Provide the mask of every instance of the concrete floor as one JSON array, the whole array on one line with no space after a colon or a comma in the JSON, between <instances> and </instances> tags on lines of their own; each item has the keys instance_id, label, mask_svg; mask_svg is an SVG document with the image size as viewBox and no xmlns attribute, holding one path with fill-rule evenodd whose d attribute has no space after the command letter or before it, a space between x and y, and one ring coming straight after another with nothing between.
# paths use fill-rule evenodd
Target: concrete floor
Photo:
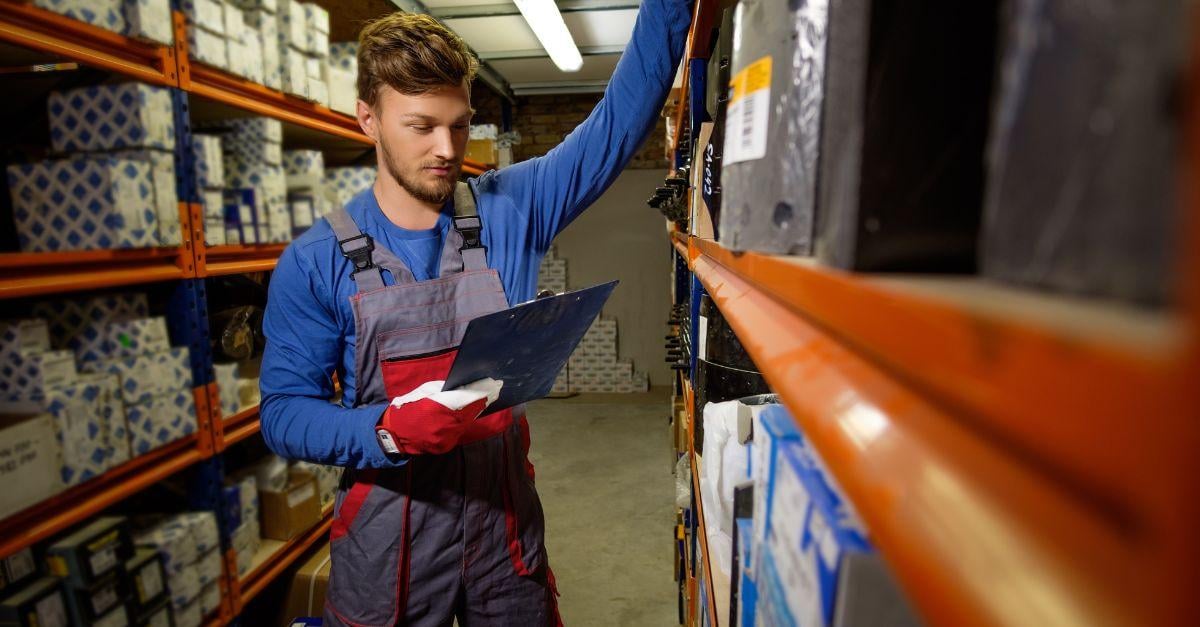
<instances>
[{"instance_id":1,"label":"concrete floor","mask_svg":"<svg viewBox=\"0 0 1200 627\"><path fill-rule=\"evenodd\" d=\"M566 627L612 626L669 626L677 624L676 589L672 576L674 508L673 480L668 426L669 398L666 389L643 395L589 394L566 399L549 399L530 404L528 412L532 436L531 459L537 469L536 483L545 510L547 546L561 595L560 608Z\"/></svg>"}]
</instances>

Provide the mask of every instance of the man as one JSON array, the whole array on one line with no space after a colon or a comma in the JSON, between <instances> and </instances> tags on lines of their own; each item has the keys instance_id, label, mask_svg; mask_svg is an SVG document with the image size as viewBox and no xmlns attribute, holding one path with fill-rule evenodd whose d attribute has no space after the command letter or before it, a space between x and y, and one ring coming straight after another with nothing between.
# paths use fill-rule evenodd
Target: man
<instances>
[{"instance_id":1,"label":"man","mask_svg":"<svg viewBox=\"0 0 1200 627\"><path fill-rule=\"evenodd\" d=\"M602 99L588 119L545 156L487 174L456 187L472 114L468 91L476 66L460 39L426 16L393 14L367 25L360 36L357 118L363 130L375 142L379 174L375 185L310 229L283 252L272 280L264 323L267 343L261 371L262 431L269 446L281 456L346 467L336 501L331 538L332 566L324 618L329 625L448 625L454 616L461 625L548 625L557 622L554 584L543 543L543 515L526 458L530 439L522 407L479 417L486 399L451 408L428 397L445 377L469 319L533 298L540 260L556 235L601 194L633 156L654 125L682 54L690 15L688 0L644 0L631 40ZM340 404L332 404L334 372L343 389Z\"/></svg>"}]
</instances>

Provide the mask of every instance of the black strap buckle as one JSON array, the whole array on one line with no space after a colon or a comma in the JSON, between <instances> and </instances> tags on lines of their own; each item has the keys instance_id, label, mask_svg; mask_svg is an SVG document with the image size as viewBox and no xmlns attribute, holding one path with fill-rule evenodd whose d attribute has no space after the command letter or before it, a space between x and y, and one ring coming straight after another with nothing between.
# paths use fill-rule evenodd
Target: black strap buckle
<instances>
[{"instance_id":1,"label":"black strap buckle","mask_svg":"<svg viewBox=\"0 0 1200 627\"><path fill-rule=\"evenodd\" d=\"M354 274L361 272L374 267L373 258L374 243L373 238L366 234L360 234L343 240L339 240L339 245L344 256L352 262L355 268ZM350 244L358 240L362 240L361 244L355 246Z\"/></svg>"},{"instance_id":2,"label":"black strap buckle","mask_svg":"<svg viewBox=\"0 0 1200 627\"><path fill-rule=\"evenodd\" d=\"M482 220L477 216L454 217L454 227L461 235L463 239L463 246L459 249L460 251L470 249L484 248L481 241Z\"/></svg>"}]
</instances>

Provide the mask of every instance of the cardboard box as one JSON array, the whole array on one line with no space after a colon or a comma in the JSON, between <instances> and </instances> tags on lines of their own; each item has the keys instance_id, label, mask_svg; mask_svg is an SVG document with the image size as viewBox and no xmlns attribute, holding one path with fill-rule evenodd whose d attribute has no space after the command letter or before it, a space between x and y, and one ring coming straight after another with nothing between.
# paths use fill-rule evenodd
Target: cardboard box
<instances>
[{"instance_id":1,"label":"cardboard box","mask_svg":"<svg viewBox=\"0 0 1200 627\"><path fill-rule=\"evenodd\" d=\"M196 602L203 590L199 574L193 563L175 571L167 571L167 586L171 603L177 618L181 611Z\"/></svg>"},{"instance_id":2,"label":"cardboard box","mask_svg":"<svg viewBox=\"0 0 1200 627\"><path fill-rule=\"evenodd\" d=\"M201 610L201 604L198 594L197 597L188 603L180 605L173 605L174 627L200 627L203 620L203 614Z\"/></svg>"},{"instance_id":3,"label":"cardboard box","mask_svg":"<svg viewBox=\"0 0 1200 627\"><path fill-rule=\"evenodd\" d=\"M282 91L304 98L309 98L309 84L307 69L307 58L302 51L289 45L282 45L279 49L279 61L282 87Z\"/></svg>"},{"instance_id":4,"label":"cardboard box","mask_svg":"<svg viewBox=\"0 0 1200 627\"><path fill-rule=\"evenodd\" d=\"M219 548L213 548L203 555L201 557L194 566L201 588L217 583L221 576L223 571L223 555Z\"/></svg>"},{"instance_id":5,"label":"cardboard box","mask_svg":"<svg viewBox=\"0 0 1200 627\"><path fill-rule=\"evenodd\" d=\"M495 164L498 159L498 151L495 139L469 139L467 145L465 158L486 164Z\"/></svg>"},{"instance_id":6,"label":"cardboard box","mask_svg":"<svg viewBox=\"0 0 1200 627\"><path fill-rule=\"evenodd\" d=\"M357 76L358 66L357 56L358 52L358 43L355 41L339 42L330 44L330 49L329 60L331 67L337 68L348 72L353 76Z\"/></svg>"},{"instance_id":7,"label":"cardboard box","mask_svg":"<svg viewBox=\"0 0 1200 627\"><path fill-rule=\"evenodd\" d=\"M0 483L7 487L0 492L0 515L7 517L63 490L60 471L60 450L56 441L52 417L45 413L34 415L0 415Z\"/></svg>"},{"instance_id":8,"label":"cardboard box","mask_svg":"<svg viewBox=\"0 0 1200 627\"><path fill-rule=\"evenodd\" d=\"M44 577L0 601L0 622L7 625L16 625L22 627L67 627L69 618L61 581L53 577Z\"/></svg>"},{"instance_id":9,"label":"cardboard box","mask_svg":"<svg viewBox=\"0 0 1200 627\"><path fill-rule=\"evenodd\" d=\"M10 353L4 364L0 366L0 401L39 401L44 399L51 388L75 382L76 374L74 355L69 351L51 351L40 353ZM24 408L23 411L40 411L40 407Z\"/></svg>"},{"instance_id":10,"label":"cardboard box","mask_svg":"<svg viewBox=\"0 0 1200 627\"><path fill-rule=\"evenodd\" d=\"M331 566L329 542L325 541L318 545L295 573L290 581L282 619L287 621L297 617L320 616L324 610L326 593Z\"/></svg>"},{"instance_id":11,"label":"cardboard box","mask_svg":"<svg viewBox=\"0 0 1200 627\"><path fill-rule=\"evenodd\" d=\"M33 5L116 33L123 33L126 29L126 20L122 5L123 0L34 0Z\"/></svg>"},{"instance_id":12,"label":"cardboard box","mask_svg":"<svg viewBox=\"0 0 1200 627\"><path fill-rule=\"evenodd\" d=\"M130 318L109 321L103 331L102 350L113 358L123 359L153 353L167 352L171 349L165 316Z\"/></svg>"},{"instance_id":13,"label":"cardboard box","mask_svg":"<svg viewBox=\"0 0 1200 627\"><path fill-rule=\"evenodd\" d=\"M108 469L111 454L105 410L106 395L100 386L87 383L72 383L47 389L43 409L54 418L55 435L61 451L60 475L64 486L70 487L100 475Z\"/></svg>"},{"instance_id":14,"label":"cardboard box","mask_svg":"<svg viewBox=\"0 0 1200 627\"><path fill-rule=\"evenodd\" d=\"M151 548L140 547L136 550L134 556L124 564L129 584L129 600L131 612L136 616L148 614L167 600L166 577L159 552Z\"/></svg>"},{"instance_id":15,"label":"cardboard box","mask_svg":"<svg viewBox=\"0 0 1200 627\"><path fill-rule=\"evenodd\" d=\"M10 320L0 321L0 363L10 364L18 355L42 353L51 351L49 329L46 321L38 319L24 319L22 320Z\"/></svg>"},{"instance_id":16,"label":"cardboard box","mask_svg":"<svg viewBox=\"0 0 1200 627\"><path fill-rule=\"evenodd\" d=\"M4 596L33 579L38 572L38 568L33 553L32 547L26 547L15 552L6 557L0 559L0 596Z\"/></svg>"},{"instance_id":17,"label":"cardboard box","mask_svg":"<svg viewBox=\"0 0 1200 627\"><path fill-rule=\"evenodd\" d=\"M344 206L356 195L370 188L374 185L377 174L376 167L340 167L340 168L326 168L326 189L332 191L338 208Z\"/></svg>"},{"instance_id":18,"label":"cardboard box","mask_svg":"<svg viewBox=\"0 0 1200 627\"><path fill-rule=\"evenodd\" d=\"M247 23L258 30L262 55L263 75L263 83L272 89L281 90L283 86L283 76L280 56L278 24L275 14L260 10L247 11Z\"/></svg>"},{"instance_id":19,"label":"cardboard box","mask_svg":"<svg viewBox=\"0 0 1200 627\"><path fill-rule=\"evenodd\" d=\"M134 539L136 546L150 548L158 552L162 559L163 566L168 578L168 588L170 577L180 571L185 570L199 558L200 553L197 549L196 539L188 525L175 519L167 519L150 529L137 533Z\"/></svg>"},{"instance_id":20,"label":"cardboard box","mask_svg":"<svg viewBox=\"0 0 1200 627\"><path fill-rule=\"evenodd\" d=\"M181 0L181 7L187 18L188 23L196 25L214 33L225 33L224 6L221 0Z\"/></svg>"},{"instance_id":21,"label":"cardboard box","mask_svg":"<svg viewBox=\"0 0 1200 627\"><path fill-rule=\"evenodd\" d=\"M171 14L171 5L170 0L123 0L123 13L126 23L125 34L131 36L169 45L174 43L174 31Z\"/></svg>"},{"instance_id":22,"label":"cardboard box","mask_svg":"<svg viewBox=\"0 0 1200 627\"><path fill-rule=\"evenodd\" d=\"M241 181L252 172L258 171L263 165L278 166L282 165L282 146L277 142L264 140L259 137L236 133L222 136L223 155L226 178L225 183L226 187L242 187Z\"/></svg>"},{"instance_id":23,"label":"cardboard box","mask_svg":"<svg viewBox=\"0 0 1200 627\"><path fill-rule=\"evenodd\" d=\"M333 503L338 487L342 471L340 467L312 463L301 461L293 462L292 467L312 474L317 478L319 491L321 496L321 503L323 508Z\"/></svg>"},{"instance_id":24,"label":"cardboard box","mask_svg":"<svg viewBox=\"0 0 1200 627\"><path fill-rule=\"evenodd\" d=\"M32 306L32 314L48 322L52 344L56 348L73 350L79 364L105 358L102 331L111 320L123 318L148 316L148 306L146 295L142 293L124 292L91 297L39 301Z\"/></svg>"},{"instance_id":25,"label":"cardboard box","mask_svg":"<svg viewBox=\"0 0 1200 627\"><path fill-rule=\"evenodd\" d=\"M306 190L318 190L324 186L325 170L323 153L318 150L285 150L282 155L285 174L286 186L289 191L301 189Z\"/></svg>"},{"instance_id":26,"label":"cardboard box","mask_svg":"<svg viewBox=\"0 0 1200 627\"><path fill-rule=\"evenodd\" d=\"M159 150L136 150L111 153L114 157L139 160L148 163L156 218L158 240L156 246L180 246L182 242L182 231L177 194L175 161L172 153Z\"/></svg>"},{"instance_id":27,"label":"cardboard box","mask_svg":"<svg viewBox=\"0 0 1200 627\"><path fill-rule=\"evenodd\" d=\"M286 541L310 528L320 520L321 512L320 494L316 477L309 473L298 470L290 470L288 484L283 491L260 491L261 520L263 537L273 539Z\"/></svg>"},{"instance_id":28,"label":"cardboard box","mask_svg":"<svg viewBox=\"0 0 1200 627\"><path fill-rule=\"evenodd\" d=\"M245 117L224 119L204 124L203 128L219 129L223 130L222 139L234 135L238 136L240 141L247 141L254 139L261 142L278 144L283 141L282 132L282 123L276 119L265 117Z\"/></svg>"},{"instance_id":29,"label":"cardboard box","mask_svg":"<svg viewBox=\"0 0 1200 627\"><path fill-rule=\"evenodd\" d=\"M330 17L327 10L313 3L303 1L302 5L305 13L308 29L325 35L327 40L330 32Z\"/></svg>"},{"instance_id":30,"label":"cardboard box","mask_svg":"<svg viewBox=\"0 0 1200 627\"><path fill-rule=\"evenodd\" d=\"M329 93L327 79L323 77L314 77L310 76L308 79L309 83L309 93L308 98L314 102L325 106L329 106Z\"/></svg>"},{"instance_id":31,"label":"cardboard box","mask_svg":"<svg viewBox=\"0 0 1200 627\"><path fill-rule=\"evenodd\" d=\"M118 572L124 562L133 556L133 543L126 518L122 516L102 516L51 544L46 550L47 564L50 574L65 578L69 585L84 588L100 581L111 573Z\"/></svg>"},{"instance_id":32,"label":"cardboard box","mask_svg":"<svg viewBox=\"0 0 1200 627\"><path fill-rule=\"evenodd\" d=\"M127 406L146 403L153 399L184 390L190 392L192 385L191 367L188 347L175 347L167 350L120 358L115 358L99 362L86 362L81 365L86 372L104 372L117 375L120 379L122 398ZM131 415L128 420L134 421Z\"/></svg>"},{"instance_id":33,"label":"cardboard box","mask_svg":"<svg viewBox=\"0 0 1200 627\"><path fill-rule=\"evenodd\" d=\"M216 517L213 511L197 511L178 514L172 519L178 523L185 525L195 540L198 553L205 554L220 547L220 536Z\"/></svg>"},{"instance_id":34,"label":"cardboard box","mask_svg":"<svg viewBox=\"0 0 1200 627\"><path fill-rule=\"evenodd\" d=\"M101 579L85 587L74 586L69 581L64 586L68 609L73 625L87 626L98 625L118 625L127 624L127 617L124 622L107 616L117 609L125 610L124 605L128 598L127 583L119 567Z\"/></svg>"},{"instance_id":35,"label":"cardboard box","mask_svg":"<svg viewBox=\"0 0 1200 627\"><path fill-rule=\"evenodd\" d=\"M92 385L99 387L100 395L98 402L100 411L99 420L100 430L106 446L107 465L110 469L131 459L130 437L125 406L121 398L119 376L102 373L82 373L78 375L78 383Z\"/></svg>"},{"instance_id":36,"label":"cardboard box","mask_svg":"<svg viewBox=\"0 0 1200 627\"><path fill-rule=\"evenodd\" d=\"M292 0L277 0L277 11L279 38L282 47L286 45L301 51L306 50L308 45L307 31L308 27L307 15L305 11L303 3Z\"/></svg>"},{"instance_id":37,"label":"cardboard box","mask_svg":"<svg viewBox=\"0 0 1200 627\"><path fill-rule=\"evenodd\" d=\"M240 406L237 390L238 366L236 362L227 364L214 364L214 378L217 384L221 411L223 416L231 416L239 412Z\"/></svg>"},{"instance_id":38,"label":"cardboard box","mask_svg":"<svg viewBox=\"0 0 1200 627\"><path fill-rule=\"evenodd\" d=\"M232 4L247 12L258 11L273 14L277 11L278 5L276 0L231 0Z\"/></svg>"},{"instance_id":39,"label":"cardboard box","mask_svg":"<svg viewBox=\"0 0 1200 627\"><path fill-rule=\"evenodd\" d=\"M201 593L200 598L200 610L203 616L207 616L217 610L221 604L221 591L219 583L214 581L206 586Z\"/></svg>"},{"instance_id":40,"label":"cardboard box","mask_svg":"<svg viewBox=\"0 0 1200 627\"><path fill-rule=\"evenodd\" d=\"M130 436L131 448L134 455L141 455L161 446L192 434L197 430L194 396L191 390L187 389L150 397L145 401L126 405L126 412Z\"/></svg>"},{"instance_id":41,"label":"cardboard box","mask_svg":"<svg viewBox=\"0 0 1200 627\"><path fill-rule=\"evenodd\" d=\"M218 135L195 133L191 136L193 140L193 158L195 166L195 175L198 188L206 190L221 189L224 185L223 153L221 139Z\"/></svg>"},{"instance_id":42,"label":"cardboard box","mask_svg":"<svg viewBox=\"0 0 1200 627\"><path fill-rule=\"evenodd\" d=\"M175 146L175 132L174 115L170 91L165 88L131 82L95 86L50 93L48 103L52 147L56 153L144 148L173 151Z\"/></svg>"},{"instance_id":43,"label":"cardboard box","mask_svg":"<svg viewBox=\"0 0 1200 627\"><path fill-rule=\"evenodd\" d=\"M189 51L192 59L222 69L229 69L229 64L228 48L226 40L222 35L189 23L187 30L188 37Z\"/></svg>"},{"instance_id":44,"label":"cardboard box","mask_svg":"<svg viewBox=\"0 0 1200 627\"><path fill-rule=\"evenodd\" d=\"M754 415L753 430L753 442L750 462L755 497L753 505L754 530L750 554L753 560L764 553L773 513L773 497L775 493L775 484L778 473L776 464L782 444L800 439L800 434L791 415L781 406L775 404Z\"/></svg>"},{"instance_id":45,"label":"cardboard box","mask_svg":"<svg viewBox=\"0 0 1200 627\"><path fill-rule=\"evenodd\" d=\"M155 247L159 244L157 209L151 165L144 161L105 156L77 155L68 159L8 166L7 174L20 250L34 252Z\"/></svg>"},{"instance_id":46,"label":"cardboard box","mask_svg":"<svg viewBox=\"0 0 1200 627\"><path fill-rule=\"evenodd\" d=\"M260 84L265 84L265 71L263 55L263 45L261 37L257 29L249 29L243 33L240 40L227 40L227 47L231 73L241 76L253 82Z\"/></svg>"}]
</instances>

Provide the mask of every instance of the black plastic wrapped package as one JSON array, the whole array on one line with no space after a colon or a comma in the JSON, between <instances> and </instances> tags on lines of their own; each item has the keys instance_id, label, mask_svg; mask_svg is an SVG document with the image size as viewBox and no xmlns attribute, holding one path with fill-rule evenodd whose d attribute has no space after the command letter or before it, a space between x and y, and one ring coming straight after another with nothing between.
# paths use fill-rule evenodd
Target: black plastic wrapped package
<instances>
[{"instance_id":1,"label":"black plastic wrapped package","mask_svg":"<svg viewBox=\"0 0 1200 627\"><path fill-rule=\"evenodd\" d=\"M770 390L765 380L754 364L733 330L719 310L707 295L702 295L700 306L700 318L698 322L698 341L697 346L695 404L693 410L696 417L702 416L704 406L711 402L721 402L756 395L767 394ZM703 421L697 420L694 424L694 445L700 449L703 444Z\"/></svg>"},{"instance_id":2,"label":"black plastic wrapped package","mask_svg":"<svg viewBox=\"0 0 1200 627\"><path fill-rule=\"evenodd\" d=\"M1173 238L1179 216L1177 189L1182 77L1186 63L1189 15L1185 1L1109 2L1074 0L1010 0L1004 9L1003 56L988 152L989 180L980 255L982 273L993 278L1066 292L1113 297L1147 303L1167 301L1171 278Z\"/></svg>"},{"instance_id":3,"label":"black plastic wrapped package","mask_svg":"<svg viewBox=\"0 0 1200 627\"><path fill-rule=\"evenodd\" d=\"M722 172L722 194L719 223L720 242L729 249L804 255L811 254L816 200L816 188L827 31L827 0L797 0L790 2L767 0L741 0L735 9L730 94L725 116Z\"/></svg>"}]
</instances>

